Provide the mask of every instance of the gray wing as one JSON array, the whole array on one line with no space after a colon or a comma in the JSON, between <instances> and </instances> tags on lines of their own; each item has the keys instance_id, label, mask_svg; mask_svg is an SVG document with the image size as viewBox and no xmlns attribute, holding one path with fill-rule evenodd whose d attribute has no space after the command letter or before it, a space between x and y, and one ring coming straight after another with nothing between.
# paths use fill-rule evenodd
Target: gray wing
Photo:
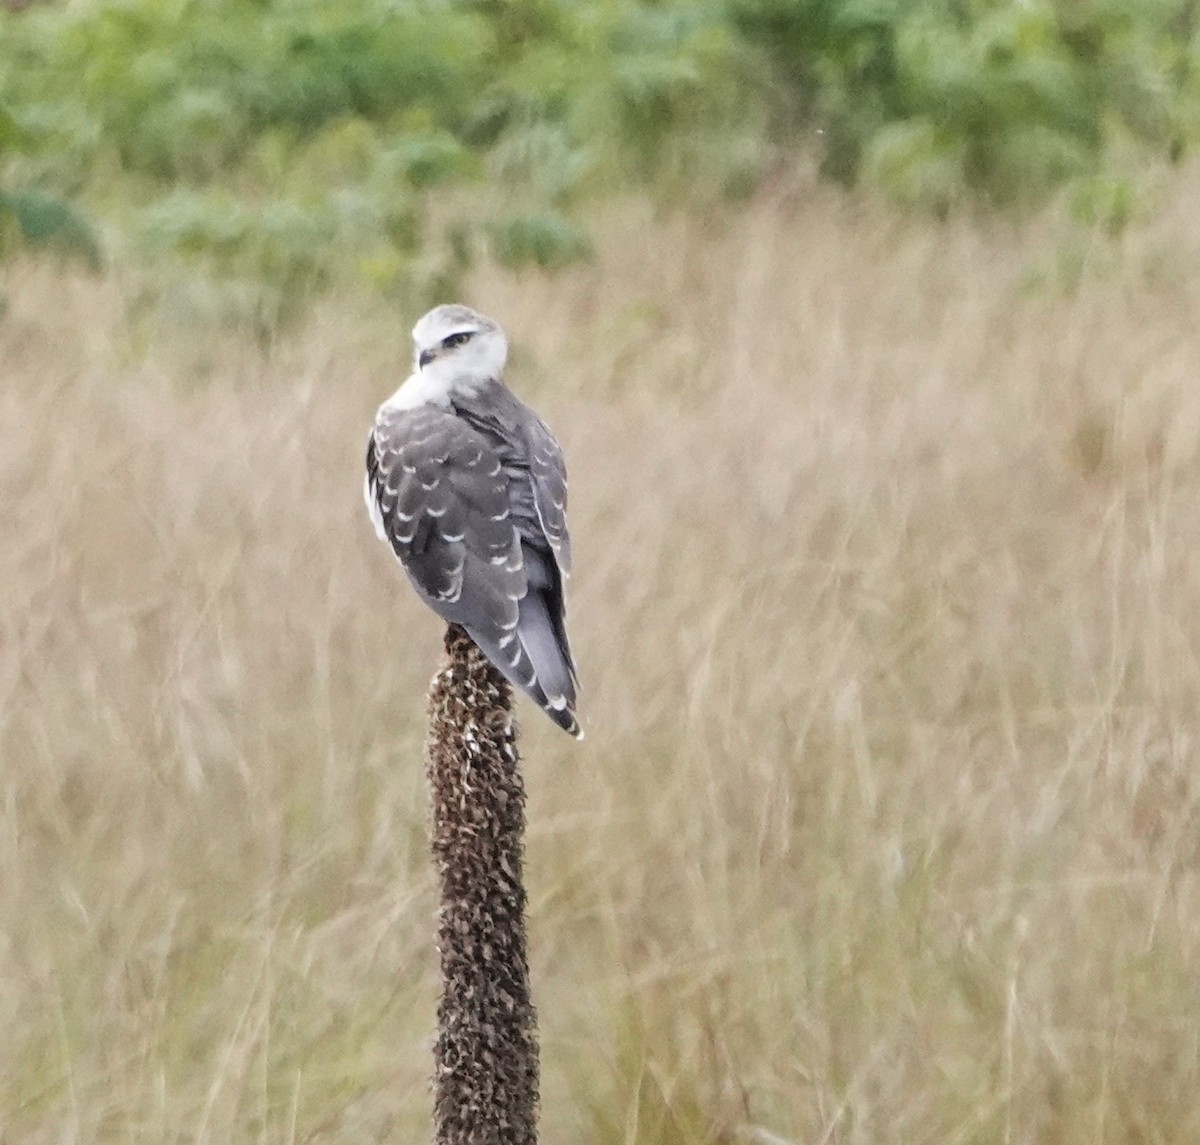
<instances>
[{"instance_id":1,"label":"gray wing","mask_svg":"<svg viewBox=\"0 0 1200 1145\"><path fill-rule=\"evenodd\" d=\"M582 734L574 715L574 666L566 639L557 569L561 569L561 540L553 561L545 545L533 546L523 532L528 526L513 509L530 484L502 463L500 445L451 412L428 406L412 410L382 410L368 442L364 496L380 539L388 543L423 598L445 620L462 625L487 657L513 684L527 692L560 727L577 736ZM553 457L543 451L549 514L559 513L558 537L565 541L565 484L555 484ZM534 492L535 505L543 494Z\"/></svg>"},{"instance_id":2,"label":"gray wing","mask_svg":"<svg viewBox=\"0 0 1200 1145\"><path fill-rule=\"evenodd\" d=\"M527 430L530 473L539 523L563 576L569 576L571 567L570 540L566 523L567 489L568 482L561 448L549 428L539 418L533 417Z\"/></svg>"},{"instance_id":3,"label":"gray wing","mask_svg":"<svg viewBox=\"0 0 1200 1145\"><path fill-rule=\"evenodd\" d=\"M366 500L378 533L390 546L419 591L444 619L496 635L515 629L519 601L526 593L526 579L519 540L511 516L506 478L497 453L484 438L455 415L431 406L413 410L381 411L367 446Z\"/></svg>"}]
</instances>

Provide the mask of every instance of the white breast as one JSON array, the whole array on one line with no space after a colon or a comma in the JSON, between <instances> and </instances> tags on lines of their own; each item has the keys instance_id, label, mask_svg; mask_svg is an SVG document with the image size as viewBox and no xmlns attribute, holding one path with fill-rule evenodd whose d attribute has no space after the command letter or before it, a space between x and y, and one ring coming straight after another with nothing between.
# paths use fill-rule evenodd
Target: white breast
<instances>
[{"instance_id":1,"label":"white breast","mask_svg":"<svg viewBox=\"0 0 1200 1145\"><path fill-rule=\"evenodd\" d=\"M427 369L412 374L383 405L382 409L409 410L431 404L447 407L450 403L450 393L451 387L438 372Z\"/></svg>"}]
</instances>

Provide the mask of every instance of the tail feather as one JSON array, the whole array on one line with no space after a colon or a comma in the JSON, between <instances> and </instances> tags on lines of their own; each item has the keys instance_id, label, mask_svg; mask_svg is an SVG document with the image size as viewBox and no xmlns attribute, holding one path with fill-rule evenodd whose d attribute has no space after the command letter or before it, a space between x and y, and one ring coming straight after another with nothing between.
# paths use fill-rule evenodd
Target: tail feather
<instances>
[{"instance_id":1,"label":"tail feather","mask_svg":"<svg viewBox=\"0 0 1200 1145\"><path fill-rule=\"evenodd\" d=\"M551 613L542 591L531 591L520 601L518 623L515 632L505 637L508 642L505 646L468 627L468 632L488 658L512 684L530 696L556 724L580 740L584 736L575 715L576 691L573 666L558 641Z\"/></svg>"},{"instance_id":2,"label":"tail feather","mask_svg":"<svg viewBox=\"0 0 1200 1145\"><path fill-rule=\"evenodd\" d=\"M550 706L558 710L574 707L576 696L571 667L560 645L543 595L539 592L530 592L520 602L517 636L529 659L538 683Z\"/></svg>"}]
</instances>

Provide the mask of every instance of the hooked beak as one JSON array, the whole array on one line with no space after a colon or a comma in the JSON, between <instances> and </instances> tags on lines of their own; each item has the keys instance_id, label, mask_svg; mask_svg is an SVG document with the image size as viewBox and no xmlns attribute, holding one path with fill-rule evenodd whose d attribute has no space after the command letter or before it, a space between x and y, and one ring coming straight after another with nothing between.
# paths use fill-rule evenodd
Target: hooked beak
<instances>
[{"instance_id":1,"label":"hooked beak","mask_svg":"<svg viewBox=\"0 0 1200 1145\"><path fill-rule=\"evenodd\" d=\"M420 352L418 359L419 367L423 369L426 366L438 356L433 349L428 349Z\"/></svg>"}]
</instances>

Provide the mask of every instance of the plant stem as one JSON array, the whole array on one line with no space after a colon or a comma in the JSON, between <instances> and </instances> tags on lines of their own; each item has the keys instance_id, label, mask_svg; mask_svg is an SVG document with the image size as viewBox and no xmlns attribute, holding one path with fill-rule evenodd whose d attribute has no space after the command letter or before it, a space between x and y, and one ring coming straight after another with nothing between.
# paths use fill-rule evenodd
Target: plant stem
<instances>
[{"instance_id":1,"label":"plant stem","mask_svg":"<svg viewBox=\"0 0 1200 1145\"><path fill-rule=\"evenodd\" d=\"M432 681L428 710L427 767L432 799L432 848L441 886L438 937L443 985L435 1050L435 1145L537 1145L538 1055L535 1012L530 995L524 915L526 898L523 882L524 789L520 772L510 686L459 626L449 625L445 640L447 662Z\"/></svg>"}]
</instances>

